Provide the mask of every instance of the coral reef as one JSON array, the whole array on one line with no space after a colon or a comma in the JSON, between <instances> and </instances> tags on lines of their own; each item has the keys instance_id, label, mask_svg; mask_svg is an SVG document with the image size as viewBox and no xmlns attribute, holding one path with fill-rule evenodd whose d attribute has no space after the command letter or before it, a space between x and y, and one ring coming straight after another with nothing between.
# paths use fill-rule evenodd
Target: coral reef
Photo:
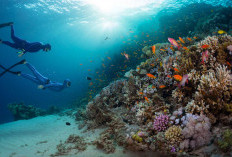
<instances>
[{"instance_id":1,"label":"coral reef","mask_svg":"<svg viewBox=\"0 0 232 157\"><path fill-rule=\"evenodd\" d=\"M46 115L46 111L35 107L30 105L31 106L28 106L23 103L13 103L8 105L8 109L12 112L15 121L17 120L30 119L35 117L40 116Z\"/></svg>"},{"instance_id":2,"label":"coral reef","mask_svg":"<svg viewBox=\"0 0 232 157\"><path fill-rule=\"evenodd\" d=\"M125 74L126 79L121 79L111 83L100 91L86 106L86 111L78 111L77 120L83 120L87 130L93 130L97 128L105 128L100 137L92 143L107 153L113 153L118 145L128 150L137 151L158 151L164 154L172 154L186 156L193 154L202 155L205 147L207 151L212 147L226 147L222 144L215 145L217 133L211 131L217 128L223 130L224 127L231 126L232 122L231 105L232 107L232 85L231 62L232 58L228 46L232 45L232 37L226 34L225 35L209 36L201 40L194 40L191 42L186 42L186 48L177 49L173 47L168 43L154 44L144 47L142 56L147 59L139 64L136 69L132 69ZM154 54L150 46L156 46L156 51ZM226 137L222 136L219 141L223 141ZM205 154L210 155L210 150Z\"/></svg>"},{"instance_id":3,"label":"coral reef","mask_svg":"<svg viewBox=\"0 0 232 157\"><path fill-rule=\"evenodd\" d=\"M60 112L60 109L55 106L51 106L46 110L41 109L31 105L26 105L23 103L10 103L12 104L8 104L8 109L12 112L15 121L18 120L29 119L34 118L38 116L50 115L51 114L56 114Z\"/></svg>"}]
</instances>

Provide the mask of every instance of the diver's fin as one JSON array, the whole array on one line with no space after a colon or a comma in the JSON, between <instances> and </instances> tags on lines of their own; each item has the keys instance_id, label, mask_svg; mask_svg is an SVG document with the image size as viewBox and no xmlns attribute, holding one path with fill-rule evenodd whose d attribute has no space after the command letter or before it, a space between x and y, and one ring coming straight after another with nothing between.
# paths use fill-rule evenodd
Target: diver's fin
<instances>
[{"instance_id":1,"label":"diver's fin","mask_svg":"<svg viewBox=\"0 0 232 157\"><path fill-rule=\"evenodd\" d=\"M1 68L5 70L5 72L4 70L1 74L0 72L0 77L4 75L6 72L10 72L10 73L19 75L19 72L13 72L9 70L16 66L21 64L25 64L26 62L26 60L24 59L22 60L21 61L16 63L7 69L3 66L1 64L0 66ZM21 75L21 72L20 73Z\"/></svg>"},{"instance_id":2,"label":"diver's fin","mask_svg":"<svg viewBox=\"0 0 232 157\"><path fill-rule=\"evenodd\" d=\"M1 28L13 25L13 22L10 22L6 23L0 24L0 28Z\"/></svg>"}]
</instances>

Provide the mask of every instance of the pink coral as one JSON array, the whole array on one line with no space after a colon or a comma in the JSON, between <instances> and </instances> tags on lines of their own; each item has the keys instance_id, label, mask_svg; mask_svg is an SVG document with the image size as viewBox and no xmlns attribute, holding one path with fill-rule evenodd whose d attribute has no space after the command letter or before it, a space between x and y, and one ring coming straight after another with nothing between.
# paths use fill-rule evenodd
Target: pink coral
<instances>
[{"instance_id":1,"label":"pink coral","mask_svg":"<svg viewBox=\"0 0 232 157\"><path fill-rule=\"evenodd\" d=\"M227 50L231 51L229 53L231 56L232 54L232 45L230 45L227 47Z\"/></svg>"},{"instance_id":2,"label":"pink coral","mask_svg":"<svg viewBox=\"0 0 232 157\"><path fill-rule=\"evenodd\" d=\"M208 118L204 115L197 116L195 115L189 114L187 119L187 123L185 128L182 131L182 135L184 136L185 140L180 144L180 148L182 149L186 149L190 148L192 149L196 149L204 145L209 143L211 139L211 134L210 130L211 124Z\"/></svg>"},{"instance_id":3,"label":"pink coral","mask_svg":"<svg viewBox=\"0 0 232 157\"><path fill-rule=\"evenodd\" d=\"M168 127L169 118L168 115L159 115L161 116L156 116L154 120L153 127L156 131L161 132L161 131L165 131Z\"/></svg>"}]
</instances>

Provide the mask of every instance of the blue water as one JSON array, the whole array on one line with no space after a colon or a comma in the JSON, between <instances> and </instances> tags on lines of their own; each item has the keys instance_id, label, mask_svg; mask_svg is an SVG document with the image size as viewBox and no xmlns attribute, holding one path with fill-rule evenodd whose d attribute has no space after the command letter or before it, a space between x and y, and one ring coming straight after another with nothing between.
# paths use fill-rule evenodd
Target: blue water
<instances>
[{"instance_id":1,"label":"blue water","mask_svg":"<svg viewBox=\"0 0 232 157\"><path fill-rule=\"evenodd\" d=\"M49 52L27 53L24 58L38 69L38 71L52 80L62 82L68 77L72 82L72 86L61 92L55 92L47 90L39 90L35 84L20 77L9 74L7 74L0 78L0 123L12 121L13 117L7 108L7 104L14 102L23 102L27 105L32 105L45 109L52 105L62 107L66 107L76 101L81 97L85 97L87 92L89 92L89 82L85 76L94 76L97 69L101 69L102 63L109 55L113 61L114 54L119 54L126 50L128 54L136 45L136 41L143 41L148 39L144 36L150 34L151 37L147 43L163 42L166 38L162 38L162 32L156 32L159 28L157 17L158 12L165 10L165 15L177 11L182 7L192 3L204 3L216 6L232 6L232 0L191 0L180 1L168 0L146 0L142 1L138 0L119 1L113 0L62 0L58 1L52 0L24 0L20 1L16 0L5 1L5 0L0 2L0 23L13 21L16 35L29 41L37 41L51 44L53 49ZM16 50L1 44L0 47L0 64L8 67L22 59L17 57ZM10 36L10 27L0 28L0 39L11 41ZM13 69L30 73L30 71L23 65ZM140 49L147 44L138 44L136 48ZM106 36L110 39L105 40Z\"/></svg>"}]
</instances>

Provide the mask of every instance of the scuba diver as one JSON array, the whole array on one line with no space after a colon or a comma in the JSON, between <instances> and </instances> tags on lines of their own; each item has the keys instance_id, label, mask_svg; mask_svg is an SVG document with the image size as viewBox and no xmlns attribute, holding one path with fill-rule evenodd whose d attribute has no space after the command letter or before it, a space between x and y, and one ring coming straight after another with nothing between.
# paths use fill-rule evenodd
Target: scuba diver
<instances>
[{"instance_id":1,"label":"scuba diver","mask_svg":"<svg viewBox=\"0 0 232 157\"><path fill-rule=\"evenodd\" d=\"M64 82L62 83L50 81L50 80L42 75L30 64L25 61L27 60L23 60L18 63L14 64L14 65L7 69L5 67L1 66L5 71L3 73L9 72L13 74L15 74L22 77L32 81L37 84L39 89L49 89L53 91L61 91L66 88L71 86L71 81L68 79L64 80ZM21 72L13 72L9 70L16 66L22 64L24 64L32 71L33 75L27 74L25 74ZM4 75L1 72L0 76Z\"/></svg>"},{"instance_id":2,"label":"scuba diver","mask_svg":"<svg viewBox=\"0 0 232 157\"><path fill-rule=\"evenodd\" d=\"M18 56L20 57L24 55L27 52L37 52L41 50L45 51L46 52L50 51L51 49L51 45L49 44L44 44L40 42L29 42L25 40L21 39L20 38L15 36L14 32L13 23L11 22L12 23L8 23L8 27L9 26L11 26L11 39L12 39L14 43L12 43L8 41L2 41L0 38L0 43L2 43L16 49L19 49L20 51ZM6 23L5 26L7 26L7 25Z\"/></svg>"}]
</instances>

